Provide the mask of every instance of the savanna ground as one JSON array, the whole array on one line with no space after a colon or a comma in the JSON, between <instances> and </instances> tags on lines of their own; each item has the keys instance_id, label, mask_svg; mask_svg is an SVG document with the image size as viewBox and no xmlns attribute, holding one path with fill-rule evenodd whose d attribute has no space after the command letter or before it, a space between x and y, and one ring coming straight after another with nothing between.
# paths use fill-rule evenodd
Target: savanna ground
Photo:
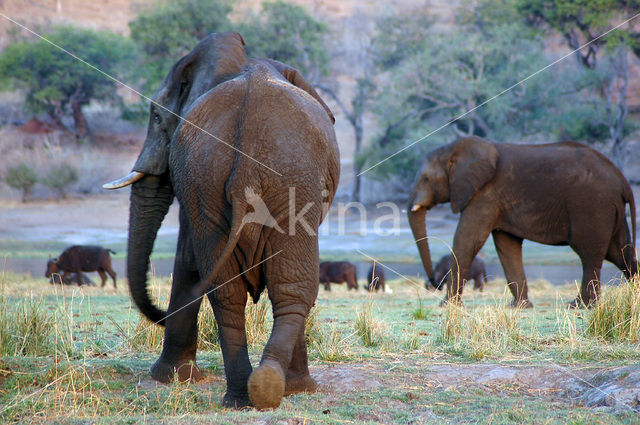
<instances>
[{"instance_id":1,"label":"savanna ground","mask_svg":"<svg viewBox=\"0 0 640 425\"><path fill-rule=\"evenodd\" d=\"M400 278L389 283L392 293L347 292L343 285L334 285L331 293L321 290L307 325L311 373L320 385L319 392L286 397L277 411L235 411L221 408L220 401L225 390L224 371L213 316L206 301L201 310L198 362L206 377L198 383L156 384L147 371L160 352L163 329L143 320L131 303L123 281L118 289L48 285L42 277L38 279L0 272L0 419L6 423L204 423L237 424L382 423L389 424L468 423L595 424L640 423L640 295L640 282L605 287L600 309L569 311L563 306L576 295L575 285L554 286L544 281L532 281L530 295L536 309L523 311L511 309L504 281L491 281L483 294L467 288L464 309L439 307L441 293L426 290L418 283ZM260 303L247 305L249 350L253 365L257 364L271 328L270 305L263 294ZM152 276L153 293L160 303L168 299L170 279ZM606 321L620 315L612 324Z\"/></svg>"}]
</instances>

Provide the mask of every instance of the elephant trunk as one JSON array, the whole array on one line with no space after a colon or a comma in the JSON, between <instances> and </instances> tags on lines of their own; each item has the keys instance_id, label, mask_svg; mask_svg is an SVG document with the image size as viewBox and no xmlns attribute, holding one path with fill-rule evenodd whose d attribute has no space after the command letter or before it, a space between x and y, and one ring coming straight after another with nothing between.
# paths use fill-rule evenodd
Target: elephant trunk
<instances>
[{"instance_id":1,"label":"elephant trunk","mask_svg":"<svg viewBox=\"0 0 640 425\"><path fill-rule=\"evenodd\" d=\"M167 175L159 176L148 175L132 185L129 222L127 269L130 291L135 304L146 317L155 323L163 325L166 313L155 306L150 297L147 287L147 273L149 266L149 260L158 230L173 200L173 191Z\"/></svg>"},{"instance_id":2,"label":"elephant trunk","mask_svg":"<svg viewBox=\"0 0 640 425\"><path fill-rule=\"evenodd\" d=\"M418 248L422 263L430 282L434 283L434 274L426 232L426 213L427 209L425 207L415 208L412 202L410 203L408 213L409 223Z\"/></svg>"}]
</instances>

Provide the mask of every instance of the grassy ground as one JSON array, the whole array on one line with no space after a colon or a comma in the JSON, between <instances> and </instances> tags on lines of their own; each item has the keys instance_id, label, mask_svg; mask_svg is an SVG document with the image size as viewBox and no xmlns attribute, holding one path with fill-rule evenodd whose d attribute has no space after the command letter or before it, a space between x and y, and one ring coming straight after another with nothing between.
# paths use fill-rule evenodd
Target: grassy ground
<instances>
[{"instance_id":1,"label":"grassy ground","mask_svg":"<svg viewBox=\"0 0 640 425\"><path fill-rule=\"evenodd\" d=\"M0 273L0 420L5 423L167 423L298 424L321 423L344 424L501 423L598 424L639 423L638 401L610 401L595 407L581 395L601 385L614 370L619 384L638 371L640 335L632 329L640 324L632 321L630 334L623 333L619 323L605 329L594 318L612 316L606 311L566 310L563 306L575 296L576 288L571 285L557 287L540 280L531 284L530 296L537 308L520 312L504 306L511 300L502 281L491 281L485 293L466 291L464 309L438 307L440 294L429 291L402 279L389 283L393 293L368 295L361 289L356 293L334 284L331 294L322 290L307 325L312 374L321 385L320 392L286 397L278 410L263 412L252 410L239 412L221 408L220 401L225 389L224 372L209 305L201 309L199 366L206 372L204 380L195 384L157 385L146 371L159 355L163 330L142 320L131 303L125 288L115 289L60 287L47 284L44 280ZM253 364L257 364L271 327L270 305L262 297L260 304L247 306L250 353ZM161 300L168 298L169 282L164 278L153 279L154 294ZM639 306L631 304L628 308L637 321ZM610 286L605 293L621 290Z\"/></svg>"}]
</instances>

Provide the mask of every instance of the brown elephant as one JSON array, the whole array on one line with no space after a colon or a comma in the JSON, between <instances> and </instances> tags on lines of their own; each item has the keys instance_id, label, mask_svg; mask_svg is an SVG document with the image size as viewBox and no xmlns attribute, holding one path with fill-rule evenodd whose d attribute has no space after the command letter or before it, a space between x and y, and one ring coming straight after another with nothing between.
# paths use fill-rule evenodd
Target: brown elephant
<instances>
[{"instance_id":1,"label":"brown elephant","mask_svg":"<svg viewBox=\"0 0 640 425\"><path fill-rule=\"evenodd\" d=\"M116 273L112 270L110 253L116 254L112 250L104 248L100 246L78 245L74 245L64 250L59 257L48 261L45 277L50 278L55 274L62 272L62 282L72 282L71 278L71 274L75 274L75 280L78 286L82 285L87 279L82 272L90 272L97 271L101 278L101 287L105 286L107 278L107 273L112 279L114 287L116 289Z\"/></svg>"},{"instance_id":2,"label":"brown elephant","mask_svg":"<svg viewBox=\"0 0 640 425\"><path fill-rule=\"evenodd\" d=\"M487 281L486 268L484 261L480 257L475 257L470 266L469 271L464 281L474 281L474 290L478 290L483 291L485 285ZM448 277L451 273L455 259L452 253L441 257L434 270L434 280L433 285L436 289L441 290Z\"/></svg>"},{"instance_id":3,"label":"brown elephant","mask_svg":"<svg viewBox=\"0 0 640 425\"><path fill-rule=\"evenodd\" d=\"M276 408L285 394L315 390L316 384L309 374L304 331L305 318L316 299L318 290L318 228L335 193L339 178L339 155L330 110L296 70L276 61L247 58L242 37L237 33L219 33L208 36L174 65L153 98L146 141L131 174L104 186L112 189L132 184L127 266L131 294L137 306L149 319L166 327L161 356L151 368L152 378L169 383L176 372L180 380L198 379L201 375L195 360L197 344L197 318L203 293L208 296L218 324L227 385L222 405L239 408L252 405L258 408ZM152 304L146 284L149 259L157 232L175 196L180 204L180 225L168 313ZM256 303L266 287L272 304L274 324L259 365L254 371L248 357L244 314L248 292Z\"/></svg>"},{"instance_id":4,"label":"brown elephant","mask_svg":"<svg viewBox=\"0 0 640 425\"><path fill-rule=\"evenodd\" d=\"M369 269L367 275L367 282L364 286L366 290L371 291L376 291L381 290L383 293L385 290L385 274L383 268L380 264L373 263Z\"/></svg>"},{"instance_id":5,"label":"brown elephant","mask_svg":"<svg viewBox=\"0 0 640 425\"><path fill-rule=\"evenodd\" d=\"M350 262L344 261L331 262L328 261L319 263L319 282L323 284L326 291L331 291L331 283L346 283L348 290L352 289L357 290L357 279L356 266Z\"/></svg>"},{"instance_id":6,"label":"brown elephant","mask_svg":"<svg viewBox=\"0 0 640 425\"><path fill-rule=\"evenodd\" d=\"M448 281L447 300L459 303L463 288L460 276L466 276L474 258L491 233L513 297L513 306L531 307L522 258L522 241L526 239L549 245L569 245L581 259L583 271L582 283L578 296L569 306L591 305L598 299L600 271L604 258L616 265L627 278L639 272L635 249L636 217L634 198L629 184L620 171L603 155L591 148L576 142L567 142L536 145L521 145L492 143L477 137L468 137L430 151L416 177L409 203L409 220L427 276L433 283L434 277L426 234L425 212L436 204L450 202L452 211L461 213L453 244L453 251L458 261L453 264L451 276ZM632 236L625 216L625 207L628 202L631 212Z\"/></svg>"}]
</instances>

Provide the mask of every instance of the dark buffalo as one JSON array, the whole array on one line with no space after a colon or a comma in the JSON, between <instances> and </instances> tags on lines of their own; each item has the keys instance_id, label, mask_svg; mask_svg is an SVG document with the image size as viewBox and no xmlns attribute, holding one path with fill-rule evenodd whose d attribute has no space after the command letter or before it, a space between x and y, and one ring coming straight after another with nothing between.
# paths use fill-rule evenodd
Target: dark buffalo
<instances>
[{"instance_id":1,"label":"dark buffalo","mask_svg":"<svg viewBox=\"0 0 640 425\"><path fill-rule=\"evenodd\" d=\"M385 291L385 276L383 268L380 264L373 263L370 268L367 274L367 282L365 285L365 289L371 291L376 291L380 290Z\"/></svg>"},{"instance_id":2,"label":"dark buffalo","mask_svg":"<svg viewBox=\"0 0 640 425\"><path fill-rule=\"evenodd\" d=\"M116 273L112 270L110 253L116 254L114 251L98 246L88 246L76 245L65 249L57 259L49 260L46 268L45 277L50 278L55 274L62 274L62 282L72 282L71 277L71 273L75 273L75 281L79 286L85 282L86 278L81 272L90 272L97 271L102 279L101 286L104 287L107 279L105 272L113 279L114 289L116 286Z\"/></svg>"},{"instance_id":3,"label":"dark buffalo","mask_svg":"<svg viewBox=\"0 0 640 425\"><path fill-rule=\"evenodd\" d=\"M487 281L485 264L483 260L477 257L475 257L472 262L467 275L464 280L465 281L474 280L474 290L478 290L482 291ZM433 286L440 290L446 282L449 274L454 266L454 258L453 254L442 256L442 258L438 262L434 271L434 281Z\"/></svg>"},{"instance_id":4,"label":"dark buffalo","mask_svg":"<svg viewBox=\"0 0 640 425\"><path fill-rule=\"evenodd\" d=\"M337 262L321 262L319 266L319 281L324 284L325 290L330 291L330 283L342 283L346 282L348 289L358 289L357 284L357 277L355 265L349 262L343 261L339 261Z\"/></svg>"}]
</instances>

